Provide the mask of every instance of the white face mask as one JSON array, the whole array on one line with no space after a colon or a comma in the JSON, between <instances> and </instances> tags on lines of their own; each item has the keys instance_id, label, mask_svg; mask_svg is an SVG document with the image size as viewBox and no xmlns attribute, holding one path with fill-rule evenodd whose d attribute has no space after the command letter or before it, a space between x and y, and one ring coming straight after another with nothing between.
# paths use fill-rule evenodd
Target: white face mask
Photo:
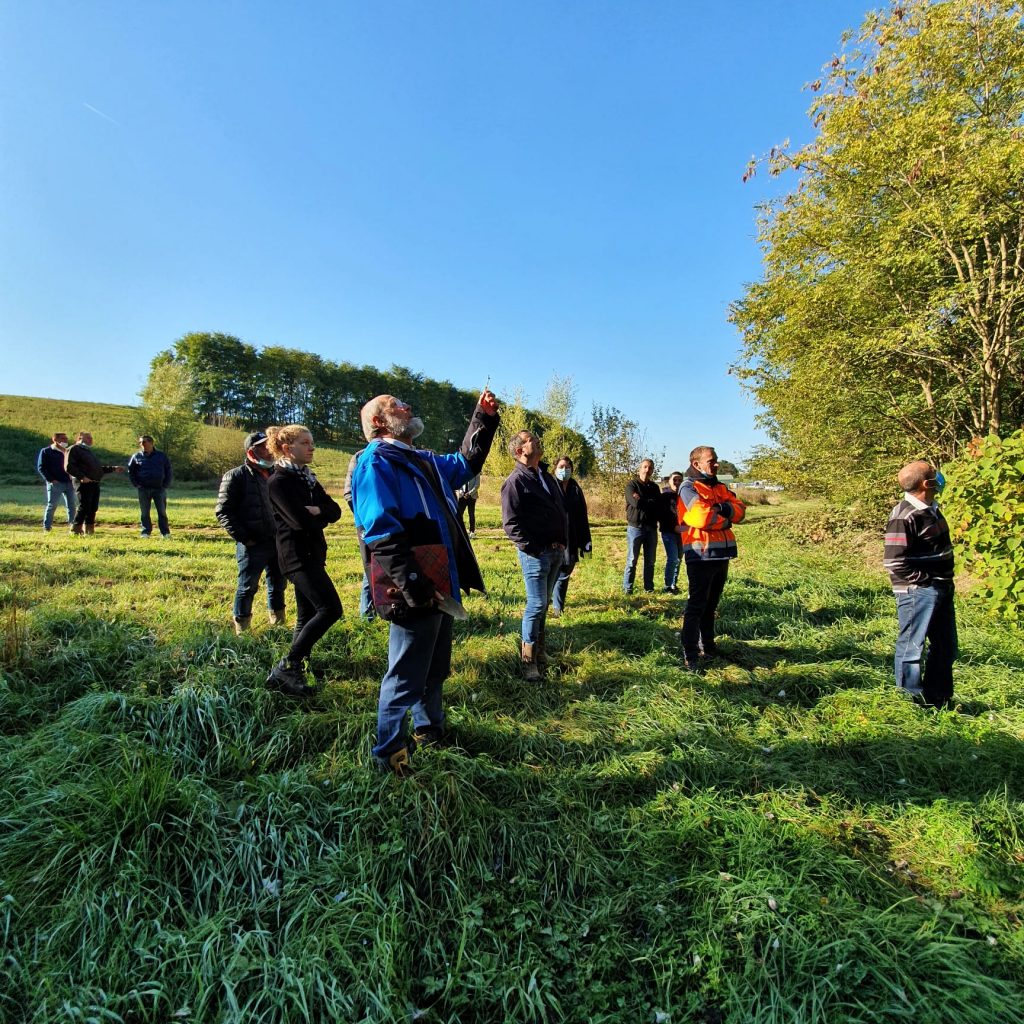
<instances>
[{"instance_id":1,"label":"white face mask","mask_svg":"<svg viewBox=\"0 0 1024 1024\"><path fill-rule=\"evenodd\" d=\"M570 480L572 477L572 470L567 467L560 467L555 470L555 476L557 480L564 482Z\"/></svg>"}]
</instances>

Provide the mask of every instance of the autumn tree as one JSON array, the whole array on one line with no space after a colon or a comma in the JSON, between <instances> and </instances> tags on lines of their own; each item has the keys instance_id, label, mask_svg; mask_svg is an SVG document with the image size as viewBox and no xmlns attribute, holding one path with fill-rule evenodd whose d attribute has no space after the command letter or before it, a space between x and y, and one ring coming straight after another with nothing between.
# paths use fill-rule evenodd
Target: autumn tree
<instances>
[{"instance_id":1,"label":"autumn tree","mask_svg":"<svg viewBox=\"0 0 1024 1024\"><path fill-rule=\"evenodd\" d=\"M761 209L760 238L764 253L764 276L732 307L732 319L742 332L743 350L737 372L763 408L762 422L774 444L774 477L838 495L858 488L866 477L916 455L950 459L972 435L1012 431L1024 417L1024 361L1020 337L1024 290L1024 29L1019 5L1005 0L907 0L869 18L809 88L817 94L809 113L818 134L803 147L778 146L764 160L771 174L797 174L796 188Z\"/></svg>"}]
</instances>

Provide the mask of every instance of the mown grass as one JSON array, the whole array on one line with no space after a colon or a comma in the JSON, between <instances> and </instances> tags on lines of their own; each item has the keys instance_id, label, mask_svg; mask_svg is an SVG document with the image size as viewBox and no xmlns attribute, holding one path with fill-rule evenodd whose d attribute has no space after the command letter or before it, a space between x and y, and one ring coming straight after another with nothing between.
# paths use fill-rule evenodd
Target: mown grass
<instances>
[{"instance_id":1,"label":"mown grass","mask_svg":"<svg viewBox=\"0 0 1024 1024\"><path fill-rule=\"evenodd\" d=\"M0 488L0 602L14 628L0 687L0 930L4 959L0 1017L12 1021L665 1021L821 1021L1024 1022L1024 938L1022 934L1024 643L961 607L963 657L957 673L958 712L924 713L890 688L894 608L883 579L854 556L794 544L769 519L794 507L756 509L722 604L723 645L739 659L695 678L680 671L675 645L682 599L620 595L624 528L599 526L594 557L577 571L566 616L549 627L556 660L547 684L528 688L518 679L515 642L523 585L494 507L481 507L477 546L491 594L469 600L470 620L456 625L454 673L447 690L456 747L419 753L411 780L378 775L368 766L377 684L385 663L386 626L354 618L360 573L349 517L331 535L330 565L347 610L315 654L325 693L306 710L264 690L261 684L286 635L263 625L240 639L229 630L234 551L212 522L213 493L175 492L170 543L136 538L132 503L107 494L93 539L38 531L35 488Z\"/></svg>"}]
</instances>

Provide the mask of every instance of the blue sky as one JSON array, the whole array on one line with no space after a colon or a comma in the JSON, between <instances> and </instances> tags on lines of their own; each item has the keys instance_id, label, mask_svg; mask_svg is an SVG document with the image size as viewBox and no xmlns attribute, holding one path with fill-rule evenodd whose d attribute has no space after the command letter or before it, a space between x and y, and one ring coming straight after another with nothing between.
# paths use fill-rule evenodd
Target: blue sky
<instances>
[{"instance_id":1,"label":"blue sky","mask_svg":"<svg viewBox=\"0 0 1024 1024\"><path fill-rule=\"evenodd\" d=\"M807 139L810 96L802 87L836 51L842 31L859 24L867 5L840 0L711 4L643 2L123 3L9 2L0 8L4 74L0 83L0 325L0 392L134 404L153 355L190 330L224 331L257 345L286 345L334 359L387 366L394 362L471 389L489 377L500 397L520 387L535 405L553 373L572 376L578 391L577 416L586 428L593 402L616 406L646 429L651 447L675 467L696 443L714 443L723 457L738 459L759 441L753 406L726 371L740 344L726 317L728 306L760 272L754 206L783 186L763 173L744 186L745 162L786 138Z\"/></svg>"}]
</instances>

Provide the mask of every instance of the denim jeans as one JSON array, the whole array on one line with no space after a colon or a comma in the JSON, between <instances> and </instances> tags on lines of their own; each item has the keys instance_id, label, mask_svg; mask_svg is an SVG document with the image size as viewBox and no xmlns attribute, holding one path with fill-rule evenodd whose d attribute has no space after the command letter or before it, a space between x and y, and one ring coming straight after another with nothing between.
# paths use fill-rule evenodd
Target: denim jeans
<instances>
[{"instance_id":1,"label":"denim jeans","mask_svg":"<svg viewBox=\"0 0 1024 1024\"><path fill-rule=\"evenodd\" d=\"M140 527L142 536L149 536L152 530L151 509L151 503L155 505L160 533L166 537L170 532L166 511L166 489L162 487L150 487L138 486L137 490L140 509Z\"/></svg>"},{"instance_id":2,"label":"denim jeans","mask_svg":"<svg viewBox=\"0 0 1024 1024\"><path fill-rule=\"evenodd\" d=\"M288 573L287 577L294 587L296 607L296 621L288 657L290 661L298 662L308 657L314 644L342 617L342 602L324 566L312 565L299 570Z\"/></svg>"},{"instance_id":3,"label":"denim jeans","mask_svg":"<svg viewBox=\"0 0 1024 1024\"><path fill-rule=\"evenodd\" d=\"M378 710L376 742L372 751L374 757L384 760L406 744L406 715L411 709L414 729L443 728L445 718L442 703L442 684L450 674L453 618L439 611L433 611L403 623L390 622L388 667L381 683Z\"/></svg>"},{"instance_id":4,"label":"denim jeans","mask_svg":"<svg viewBox=\"0 0 1024 1024\"><path fill-rule=\"evenodd\" d=\"M696 661L702 649L705 655L713 655L715 648L715 621L716 611L727 579L729 564L727 559L686 562L688 582L688 597L684 612L681 639L684 655L687 661Z\"/></svg>"},{"instance_id":5,"label":"denim jeans","mask_svg":"<svg viewBox=\"0 0 1024 1024\"><path fill-rule=\"evenodd\" d=\"M539 641L554 587L563 568L565 553L565 548L550 548L538 556L532 556L521 550L517 550L526 588L526 604L522 620L522 642L533 644Z\"/></svg>"},{"instance_id":6,"label":"denim jeans","mask_svg":"<svg viewBox=\"0 0 1024 1024\"><path fill-rule=\"evenodd\" d=\"M237 619L251 617L254 597L258 589L260 577L266 572L267 609L279 611L285 608L285 582L279 568L276 541L270 540L247 547L242 544L236 544L236 556L238 563L238 580L232 615Z\"/></svg>"},{"instance_id":7,"label":"denim jeans","mask_svg":"<svg viewBox=\"0 0 1024 1024\"><path fill-rule=\"evenodd\" d=\"M675 532L662 532L661 535L666 556L666 563L664 571L665 589L673 589L677 587L682 557L682 538L680 534Z\"/></svg>"},{"instance_id":8,"label":"denim jeans","mask_svg":"<svg viewBox=\"0 0 1024 1024\"><path fill-rule=\"evenodd\" d=\"M654 571L658 532L655 527L639 527L627 526L627 557L623 581L623 589L626 594L632 593L638 560L642 548L643 554L643 586L645 591L650 592L654 591Z\"/></svg>"},{"instance_id":9,"label":"denim jeans","mask_svg":"<svg viewBox=\"0 0 1024 1024\"><path fill-rule=\"evenodd\" d=\"M372 588L368 577L364 569L360 594L360 616L365 619L372 619L376 618L376 613L372 599Z\"/></svg>"},{"instance_id":10,"label":"denim jeans","mask_svg":"<svg viewBox=\"0 0 1024 1024\"><path fill-rule=\"evenodd\" d=\"M573 560L562 564L552 595L551 605L557 612L561 613L564 609L570 577L574 570L577 560Z\"/></svg>"},{"instance_id":11,"label":"denim jeans","mask_svg":"<svg viewBox=\"0 0 1024 1024\"><path fill-rule=\"evenodd\" d=\"M72 482L49 481L46 485L46 505L44 510L43 525L44 530L51 530L53 518L58 498L63 500L67 514L67 520L69 525L73 522L77 508L77 499Z\"/></svg>"},{"instance_id":12,"label":"denim jeans","mask_svg":"<svg viewBox=\"0 0 1024 1024\"><path fill-rule=\"evenodd\" d=\"M896 593L899 630L895 651L895 678L897 686L930 706L942 706L951 700L953 693L952 665L958 653L958 644L954 605L954 586L941 585L911 586L907 593ZM925 654L925 641L928 641L927 658Z\"/></svg>"}]
</instances>

